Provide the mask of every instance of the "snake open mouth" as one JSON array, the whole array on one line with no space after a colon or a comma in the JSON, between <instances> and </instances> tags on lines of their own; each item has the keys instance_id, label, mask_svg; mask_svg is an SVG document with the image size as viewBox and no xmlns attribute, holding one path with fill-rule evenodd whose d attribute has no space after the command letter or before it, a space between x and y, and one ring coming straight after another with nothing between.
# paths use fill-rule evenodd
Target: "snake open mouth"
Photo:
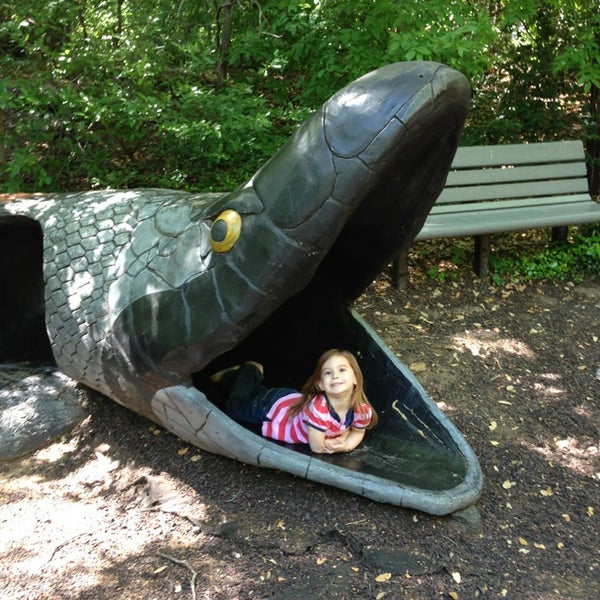
<instances>
[{"instance_id":1,"label":"snake open mouth","mask_svg":"<svg viewBox=\"0 0 600 600\"><path fill-rule=\"evenodd\" d=\"M428 512L449 512L474 502L481 490L481 475L476 458L460 434L437 408L410 371L397 359L363 319L352 309L352 303L400 250L406 247L419 230L433 202L441 190L458 142L464 116L463 110L468 93L460 75L444 67L419 64L413 67L415 77L427 76L428 89L434 90L436 76L444 81L434 101L423 103L416 127L414 121L394 142L390 142L389 161L381 161L375 184L368 189L305 286L287 300L237 346L224 354L195 378L200 388L211 389L205 375L228 365L254 359L264 364L266 385L300 387L312 370L317 357L328 348L346 348L358 357L365 377L367 395L381 416L379 428L369 432L361 449L346 456L321 456L317 459L346 470L345 482L367 476L394 482L395 492L377 490L388 501L412 505ZM402 494L392 499L397 491L396 484L402 488ZM368 495L369 484L363 484L363 493Z\"/></svg>"}]
</instances>

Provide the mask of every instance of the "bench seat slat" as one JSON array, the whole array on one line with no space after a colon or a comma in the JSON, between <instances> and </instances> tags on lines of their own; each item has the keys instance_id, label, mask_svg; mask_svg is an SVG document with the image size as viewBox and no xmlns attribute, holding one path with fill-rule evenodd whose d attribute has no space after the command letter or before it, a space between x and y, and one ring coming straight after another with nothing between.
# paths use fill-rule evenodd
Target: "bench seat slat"
<instances>
[{"instance_id":1,"label":"bench seat slat","mask_svg":"<svg viewBox=\"0 0 600 600\"><path fill-rule=\"evenodd\" d=\"M580 203L585 205L594 204L588 194L574 194L570 195L542 197L515 199L483 201L468 203L440 204L435 204L428 215L465 214L487 211L506 211L514 209L531 207L533 208L546 205L553 205L558 209L560 205L575 203Z\"/></svg>"},{"instance_id":2,"label":"bench seat slat","mask_svg":"<svg viewBox=\"0 0 600 600\"><path fill-rule=\"evenodd\" d=\"M425 225L415 239L420 240L454 237L474 236L544 227L555 227L562 226L566 223L573 225L596 222L600 221L600 205L594 202L580 203L576 203L553 205L529 206L508 210L487 210L441 214L430 214Z\"/></svg>"}]
</instances>

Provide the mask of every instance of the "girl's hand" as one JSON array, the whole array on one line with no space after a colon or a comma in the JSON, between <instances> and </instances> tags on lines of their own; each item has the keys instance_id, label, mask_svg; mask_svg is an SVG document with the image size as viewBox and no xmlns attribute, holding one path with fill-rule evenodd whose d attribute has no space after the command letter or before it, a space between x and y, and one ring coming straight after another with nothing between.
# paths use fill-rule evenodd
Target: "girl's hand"
<instances>
[{"instance_id":1,"label":"girl's hand","mask_svg":"<svg viewBox=\"0 0 600 600\"><path fill-rule=\"evenodd\" d=\"M324 453L329 453L344 452L346 447L345 440L340 437L326 439L324 445Z\"/></svg>"},{"instance_id":2,"label":"girl's hand","mask_svg":"<svg viewBox=\"0 0 600 600\"><path fill-rule=\"evenodd\" d=\"M318 453L325 453L329 454L333 453L348 452L357 447L363 440L365 433L365 429L349 429L344 431L340 436L333 438L326 438L325 433L309 427L309 444L312 451Z\"/></svg>"},{"instance_id":3,"label":"girl's hand","mask_svg":"<svg viewBox=\"0 0 600 600\"><path fill-rule=\"evenodd\" d=\"M338 436L334 438L325 438L324 443L324 452L328 453L343 452L345 451L346 443L350 430L345 430Z\"/></svg>"}]
</instances>

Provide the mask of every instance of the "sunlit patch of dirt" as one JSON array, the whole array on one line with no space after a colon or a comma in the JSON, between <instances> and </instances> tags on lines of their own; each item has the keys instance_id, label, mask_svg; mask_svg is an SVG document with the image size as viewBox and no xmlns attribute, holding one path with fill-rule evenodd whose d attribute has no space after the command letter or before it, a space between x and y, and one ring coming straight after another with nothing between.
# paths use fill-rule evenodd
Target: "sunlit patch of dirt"
<instances>
[{"instance_id":1,"label":"sunlit patch of dirt","mask_svg":"<svg viewBox=\"0 0 600 600\"><path fill-rule=\"evenodd\" d=\"M523 442L524 446L542 455L549 463L561 465L582 475L600 480L600 446L596 443L590 440L582 440L572 437L564 439L555 440L553 444L541 447Z\"/></svg>"},{"instance_id":2,"label":"sunlit patch of dirt","mask_svg":"<svg viewBox=\"0 0 600 600\"><path fill-rule=\"evenodd\" d=\"M466 331L462 334L454 337L455 348L460 351L467 350L471 352L474 356L489 356L495 353L511 354L524 357L531 358L533 354L532 350L524 343L518 339L502 337L496 332L485 330L474 330L472 331Z\"/></svg>"}]
</instances>

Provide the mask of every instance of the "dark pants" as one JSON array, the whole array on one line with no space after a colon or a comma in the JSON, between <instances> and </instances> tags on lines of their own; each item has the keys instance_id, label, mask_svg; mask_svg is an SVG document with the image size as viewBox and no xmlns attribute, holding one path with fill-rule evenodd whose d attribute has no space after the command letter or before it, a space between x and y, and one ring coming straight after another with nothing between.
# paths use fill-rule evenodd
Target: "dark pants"
<instances>
[{"instance_id":1,"label":"dark pants","mask_svg":"<svg viewBox=\"0 0 600 600\"><path fill-rule=\"evenodd\" d=\"M232 388L227 399L225 411L234 420L252 424L261 424L266 420L266 416L276 400L286 395L297 392L297 390L290 388L268 388L262 384L263 375L255 366L248 364L243 364L238 371Z\"/></svg>"}]
</instances>

